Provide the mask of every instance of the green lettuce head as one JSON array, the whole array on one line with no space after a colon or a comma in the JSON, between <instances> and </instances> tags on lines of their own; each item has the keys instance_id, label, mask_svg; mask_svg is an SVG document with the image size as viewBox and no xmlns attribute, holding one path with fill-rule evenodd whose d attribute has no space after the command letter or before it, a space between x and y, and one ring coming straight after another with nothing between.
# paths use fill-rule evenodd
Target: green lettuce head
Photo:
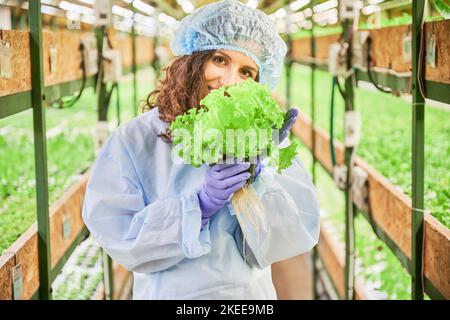
<instances>
[{"instance_id":1,"label":"green lettuce head","mask_svg":"<svg viewBox=\"0 0 450 320\"><path fill-rule=\"evenodd\" d=\"M298 144L295 140L288 148L279 149L275 141L274 136L283 125L284 113L274 100L268 88L250 78L241 83L223 87L211 91L205 98L201 100L199 108L190 110L186 113L177 117L172 123L170 127L173 137L173 145L177 148L178 154L185 162L197 167L205 163L213 164L222 162L227 158L240 158L248 161L254 159L259 155L270 158L270 164L280 170L288 167L297 153Z\"/></svg>"}]
</instances>

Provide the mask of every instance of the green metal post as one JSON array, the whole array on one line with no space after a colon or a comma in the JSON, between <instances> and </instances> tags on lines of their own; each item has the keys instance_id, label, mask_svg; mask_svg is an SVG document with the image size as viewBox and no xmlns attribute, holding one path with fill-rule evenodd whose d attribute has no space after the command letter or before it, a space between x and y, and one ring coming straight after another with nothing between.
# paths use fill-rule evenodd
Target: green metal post
<instances>
[{"instance_id":1,"label":"green metal post","mask_svg":"<svg viewBox=\"0 0 450 320\"><path fill-rule=\"evenodd\" d=\"M56 17L52 17L50 20L50 27L52 31L57 31L58 27L58 26L56 22Z\"/></svg>"},{"instance_id":2,"label":"green metal post","mask_svg":"<svg viewBox=\"0 0 450 320\"><path fill-rule=\"evenodd\" d=\"M104 277L104 300L113 300L114 298L114 289L113 268L113 264L112 260L102 248L103 265Z\"/></svg>"},{"instance_id":3,"label":"green metal post","mask_svg":"<svg viewBox=\"0 0 450 320\"><path fill-rule=\"evenodd\" d=\"M17 30L19 25L19 19L17 15L11 11L11 20L12 30Z\"/></svg>"},{"instance_id":4,"label":"green metal post","mask_svg":"<svg viewBox=\"0 0 450 320\"><path fill-rule=\"evenodd\" d=\"M46 133L44 95L43 47L42 42L42 27L41 4L41 0L29 1L30 41L30 51L32 88L31 92L32 98L34 137L36 186L38 237L39 291L39 297L43 300L49 300L52 298L51 291L51 271L50 248L50 236L48 198L48 179L47 162Z\"/></svg>"},{"instance_id":5,"label":"green metal post","mask_svg":"<svg viewBox=\"0 0 450 320\"><path fill-rule=\"evenodd\" d=\"M133 83L133 104L134 114L135 118L138 114L137 97L137 72L136 51L136 34L134 24L133 24L131 33L132 39L132 63Z\"/></svg>"},{"instance_id":6,"label":"green metal post","mask_svg":"<svg viewBox=\"0 0 450 320\"><path fill-rule=\"evenodd\" d=\"M25 12L21 11L20 16L20 30L26 30L28 27L27 14Z\"/></svg>"},{"instance_id":7,"label":"green metal post","mask_svg":"<svg viewBox=\"0 0 450 320\"><path fill-rule=\"evenodd\" d=\"M159 57L156 52L156 50L159 45L159 27L160 26L156 25L156 29L155 34L153 38L153 56L152 67L154 71L155 77L155 87L157 83L160 76L161 61L160 61Z\"/></svg>"},{"instance_id":8,"label":"green metal post","mask_svg":"<svg viewBox=\"0 0 450 320\"><path fill-rule=\"evenodd\" d=\"M345 214L346 212L345 226L345 300L354 300L354 282L355 250L354 227L354 215L356 209L353 203L351 188L351 182L352 170L354 159L354 147L345 147L344 161L347 168L347 173L345 191ZM354 74L353 74L345 79L345 111L350 111L354 110L354 101L353 80ZM347 20L343 22L344 38L349 45L350 52L347 56L347 64L349 70L351 67L351 50L352 46L351 31L352 25L351 21Z\"/></svg>"},{"instance_id":9,"label":"green metal post","mask_svg":"<svg viewBox=\"0 0 450 320\"><path fill-rule=\"evenodd\" d=\"M288 51L286 57L286 107L289 109L291 106L291 72L292 64L291 49L292 45L291 41L291 37L289 33L287 33L287 43Z\"/></svg>"},{"instance_id":10,"label":"green metal post","mask_svg":"<svg viewBox=\"0 0 450 320\"><path fill-rule=\"evenodd\" d=\"M120 100L120 86L118 82L116 85L116 108L117 122L117 126L120 126L121 121Z\"/></svg>"},{"instance_id":11,"label":"green metal post","mask_svg":"<svg viewBox=\"0 0 450 320\"><path fill-rule=\"evenodd\" d=\"M315 119L315 76L316 66L314 60L316 56L316 42L314 32L314 22L311 18L312 25L311 30L311 56L313 60L310 65L311 71L311 124L312 150L313 154L312 169L312 179L315 184L316 180L316 165L317 161L315 155L315 151L316 143L314 131ZM314 1L311 1L311 9L314 5Z\"/></svg>"},{"instance_id":12,"label":"green metal post","mask_svg":"<svg viewBox=\"0 0 450 320\"><path fill-rule=\"evenodd\" d=\"M152 37L152 42L153 58L151 62L150 61L150 65L154 71L155 79L155 85L157 81L156 66L156 62L157 56L156 51L157 41L157 37L155 36Z\"/></svg>"},{"instance_id":13,"label":"green metal post","mask_svg":"<svg viewBox=\"0 0 450 320\"><path fill-rule=\"evenodd\" d=\"M285 35L286 33L286 43L287 47L286 62L286 103L287 109L291 108L292 103L291 98L291 78L292 60L293 62L292 55L292 38L290 32L291 34L291 11L288 7L287 12L285 18L286 30Z\"/></svg>"},{"instance_id":14,"label":"green metal post","mask_svg":"<svg viewBox=\"0 0 450 320\"><path fill-rule=\"evenodd\" d=\"M419 54L422 43L422 31L421 22L423 18L425 1L413 1L412 44L412 76L413 80L412 93L412 100L413 104L412 109L412 205L412 249L411 257L412 293L412 299L417 300L423 300L422 267L423 226L424 192L424 119L425 115L424 108L424 97L420 94L418 74L420 72L423 78L424 72L423 64L421 63Z\"/></svg>"},{"instance_id":15,"label":"green metal post","mask_svg":"<svg viewBox=\"0 0 450 320\"><path fill-rule=\"evenodd\" d=\"M107 113L108 107L105 102L107 93L107 85L103 81L102 65L103 57L103 43L106 32L106 27L102 26L94 31L96 31L98 53L99 69L100 71L97 75L97 81L96 79L97 87L97 91L98 121L107 121ZM103 257L104 285L105 291L105 297L108 299L113 297L113 279L112 260L102 249Z\"/></svg>"},{"instance_id":16,"label":"green metal post","mask_svg":"<svg viewBox=\"0 0 450 320\"><path fill-rule=\"evenodd\" d=\"M312 61L310 66L311 70L311 106L311 135L312 143L311 147L312 157L312 165L311 170L313 183L316 184L316 159L315 154L316 142L314 129L315 123L315 70L316 68L314 59L316 55L316 45L314 33L314 23L312 19L311 20L312 24L311 29L311 39L310 43L311 47L311 53ZM313 272L313 299L316 300L320 298L317 291L317 284L319 281L319 276L317 267L316 263L319 255L318 250L315 246L313 252L312 262ZM311 1L310 6L311 10L314 5L314 1Z\"/></svg>"},{"instance_id":17,"label":"green metal post","mask_svg":"<svg viewBox=\"0 0 450 320\"><path fill-rule=\"evenodd\" d=\"M103 82L103 71L102 73L103 67L102 68L103 60L103 43L106 31L104 26L96 29L97 45L98 51L98 55L99 69L100 71L97 75L97 92L98 96L97 99L98 121L107 121L107 112L104 112L104 105L106 97L107 92L107 88L106 83Z\"/></svg>"}]
</instances>

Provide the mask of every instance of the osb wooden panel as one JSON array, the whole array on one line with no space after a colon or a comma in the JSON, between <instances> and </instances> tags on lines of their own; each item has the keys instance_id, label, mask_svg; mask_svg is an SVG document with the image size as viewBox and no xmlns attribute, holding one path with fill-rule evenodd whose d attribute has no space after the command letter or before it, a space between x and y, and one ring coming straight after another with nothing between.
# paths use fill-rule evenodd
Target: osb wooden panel
<instances>
[{"instance_id":1,"label":"osb wooden panel","mask_svg":"<svg viewBox=\"0 0 450 320\"><path fill-rule=\"evenodd\" d=\"M303 115L304 114L300 114L297 118L297 119L292 129L293 134L299 138L305 145L308 149L312 149L312 137L311 124L311 120Z\"/></svg>"},{"instance_id":2,"label":"osb wooden panel","mask_svg":"<svg viewBox=\"0 0 450 320\"><path fill-rule=\"evenodd\" d=\"M48 86L75 80L82 78L82 72L80 68L81 58L79 48L80 38L84 33L73 30L51 31L47 30L43 30L43 54L44 76L44 85ZM11 45L11 53L12 75L11 79L0 79L0 96L31 90L31 71L29 45L29 33L24 31L11 31L5 30L4 37ZM51 48L56 48L56 70L50 70L50 54Z\"/></svg>"},{"instance_id":3,"label":"osb wooden panel","mask_svg":"<svg viewBox=\"0 0 450 320\"><path fill-rule=\"evenodd\" d=\"M316 59L320 61L326 62L328 58L329 48L332 43L337 42L340 36L339 34L334 34L336 35L331 35L316 37ZM311 40L308 38L302 38L300 39L296 39L292 41L292 56L296 59L307 59L311 57Z\"/></svg>"},{"instance_id":4,"label":"osb wooden panel","mask_svg":"<svg viewBox=\"0 0 450 320\"><path fill-rule=\"evenodd\" d=\"M372 38L372 52L373 64L374 66L392 69L398 72L409 72L411 67L411 61L403 61L403 37L411 31L410 26L399 26L397 27L390 27L379 29L369 30ZM328 58L329 48L331 44L338 41L340 35L316 36L316 58L320 61L326 62ZM292 49L293 57L299 59L306 59L311 57L310 39L294 39Z\"/></svg>"},{"instance_id":5,"label":"osb wooden panel","mask_svg":"<svg viewBox=\"0 0 450 320\"><path fill-rule=\"evenodd\" d=\"M16 254L16 258L18 263L22 264L23 284L23 299L30 299L38 287L39 281L39 274L37 254L37 245L38 241L37 234L37 225L28 233L27 231L24 235L24 240L27 239L21 247L17 247Z\"/></svg>"},{"instance_id":6,"label":"osb wooden panel","mask_svg":"<svg viewBox=\"0 0 450 320\"><path fill-rule=\"evenodd\" d=\"M398 72L406 72L411 71L411 65L410 56L406 61L403 56L403 39L405 35L411 34L411 25L406 26L399 26L383 28L369 31L373 40L372 56L374 60L374 65L378 67L390 68ZM425 24L425 49L426 47L427 39L432 33L436 39L436 69L426 64L425 79L445 83L450 83L450 58L449 54L450 46L450 39L448 31L450 28L450 20L445 20L441 21L431 22ZM426 56L426 48L424 54L424 60Z\"/></svg>"},{"instance_id":7,"label":"osb wooden panel","mask_svg":"<svg viewBox=\"0 0 450 320\"><path fill-rule=\"evenodd\" d=\"M401 192L384 177L358 156L354 163L368 173L370 211L373 219L404 253L407 257L411 259L411 199ZM425 242L424 271L426 275L439 291L449 298L450 294L450 230L444 226L429 214L425 214ZM316 157L326 168L330 173L331 165L328 134L319 128L316 128ZM311 120L305 116L301 114L292 130L295 135L300 138L305 145L311 149ZM336 142L335 146L337 162L342 164L343 158L343 144Z\"/></svg>"},{"instance_id":8,"label":"osb wooden panel","mask_svg":"<svg viewBox=\"0 0 450 320\"><path fill-rule=\"evenodd\" d=\"M305 59L311 57L311 40L308 38L299 38L301 39L296 39L292 41L291 48L291 54L294 59Z\"/></svg>"},{"instance_id":9,"label":"osb wooden panel","mask_svg":"<svg viewBox=\"0 0 450 320\"><path fill-rule=\"evenodd\" d=\"M73 242L78 234L83 229L84 225L81 214L85 190L89 175L85 174L80 182L77 184L66 193L50 208L51 216L50 222L51 238L51 260L52 266L55 266L56 264ZM64 240L63 233L63 222L66 215L70 220L70 236Z\"/></svg>"},{"instance_id":10,"label":"osb wooden panel","mask_svg":"<svg viewBox=\"0 0 450 320\"><path fill-rule=\"evenodd\" d=\"M75 30L65 30L57 31L43 30L43 56L44 78L44 85L48 86L75 80L82 78L82 72L80 68L81 58L79 49L80 38L88 32L83 32ZM29 33L24 31L12 31L4 30L4 37L11 45L11 53L12 75L11 79L0 79L0 96L31 90L31 70L29 48ZM110 37L113 47L119 49L121 53L123 67L130 67L132 64L132 44L130 36L123 34L117 34ZM150 63L153 58L153 52L151 40L148 38L138 36L137 39L137 63ZM56 70L51 71L51 62L50 57L51 48L56 48Z\"/></svg>"},{"instance_id":11,"label":"osb wooden panel","mask_svg":"<svg viewBox=\"0 0 450 320\"><path fill-rule=\"evenodd\" d=\"M424 224L425 241L424 248L424 273L433 284L443 295L446 299L450 299L450 230L444 226L436 219L426 212L424 219L425 219Z\"/></svg>"},{"instance_id":12,"label":"osb wooden panel","mask_svg":"<svg viewBox=\"0 0 450 320\"><path fill-rule=\"evenodd\" d=\"M328 227L323 223L321 223L320 232L320 236L318 245L318 249L321 259L325 265L326 269L338 292L339 296L343 299L345 296L345 259L344 248L338 246L336 239L333 238ZM367 290L364 286L361 280L357 278L355 281L355 299L360 300L369 300L370 296L367 294Z\"/></svg>"},{"instance_id":13,"label":"osb wooden panel","mask_svg":"<svg viewBox=\"0 0 450 320\"><path fill-rule=\"evenodd\" d=\"M121 53L123 67L132 67L132 37L126 34L115 34L114 36L110 37L113 47L119 49ZM152 42L150 38L142 36L136 36L136 64L144 64L149 63L153 60L154 52Z\"/></svg>"},{"instance_id":14,"label":"osb wooden panel","mask_svg":"<svg viewBox=\"0 0 450 320\"><path fill-rule=\"evenodd\" d=\"M404 60L403 55L403 40L406 35L411 35L411 25L406 25L404 26L386 27L386 28L370 30L370 35L373 40L372 50L371 54L374 61L374 66L392 69L398 72L408 72L411 68L411 63L409 55L408 60Z\"/></svg>"},{"instance_id":15,"label":"osb wooden panel","mask_svg":"<svg viewBox=\"0 0 450 320\"><path fill-rule=\"evenodd\" d=\"M44 82L46 86L57 84L82 78L82 72L80 68L81 57L79 48L81 32L71 30L64 30L55 32L46 30L43 30L43 48L44 70ZM51 71L50 66L51 48L56 48L56 58L57 56L56 70Z\"/></svg>"},{"instance_id":16,"label":"osb wooden panel","mask_svg":"<svg viewBox=\"0 0 450 320\"><path fill-rule=\"evenodd\" d=\"M15 254L15 259L16 265L21 265L23 284L23 292L21 298L22 300L30 299L38 287L39 281L37 250L37 227L35 223L23 234L19 238L12 246L7 249L8 252ZM12 268L14 265L14 257L11 257L8 264L1 266L0 279L0 283L4 282L9 283L10 288L2 293L7 295L1 297L1 299L9 300L13 299L12 284L11 280L12 274Z\"/></svg>"},{"instance_id":17,"label":"osb wooden panel","mask_svg":"<svg viewBox=\"0 0 450 320\"><path fill-rule=\"evenodd\" d=\"M10 43L11 53L11 68L12 74L10 79L6 79L0 78L0 96L11 94L24 91L31 90L31 69L29 47L29 33L25 31L7 30L3 30L3 39Z\"/></svg>"},{"instance_id":18,"label":"osb wooden panel","mask_svg":"<svg viewBox=\"0 0 450 320\"><path fill-rule=\"evenodd\" d=\"M333 35L329 35L321 37L316 38L316 58L322 60L328 60L329 48L331 44L337 42L340 36L339 34L335 34Z\"/></svg>"},{"instance_id":19,"label":"osb wooden panel","mask_svg":"<svg viewBox=\"0 0 450 320\"><path fill-rule=\"evenodd\" d=\"M23 292L22 299L30 299L33 294L37 289L39 285L38 253L37 244L37 225L35 222L19 239L15 241L11 247L6 250L10 253L15 253L16 264L21 264L22 268L23 282ZM72 222L78 221L76 217L81 209L82 203L82 197L79 196L80 192L84 191L85 186L88 179L88 173L86 173L80 182L73 186L61 199L67 201L64 203L59 202L50 208L51 246L52 264L55 264L64 253L64 249L70 245L70 240L62 241L61 216L62 210L52 211L62 207L67 209L68 214L75 214L72 219ZM8 258L8 262L0 265L0 283L9 283L9 289L2 291L1 299L12 299L11 276L11 268L14 262L14 256ZM73 239L77 234L72 230L71 238ZM68 208L75 205L78 203L79 208ZM71 228L79 228L74 222ZM70 198L70 194L74 196L74 199ZM60 224L56 223L59 218Z\"/></svg>"},{"instance_id":20,"label":"osb wooden panel","mask_svg":"<svg viewBox=\"0 0 450 320\"><path fill-rule=\"evenodd\" d=\"M13 295L12 290L12 284L11 269L14 265L14 253L5 253L0 256L0 300L4 300L11 299L12 295Z\"/></svg>"},{"instance_id":21,"label":"osb wooden panel","mask_svg":"<svg viewBox=\"0 0 450 320\"><path fill-rule=\"evenodd\" d=\"M430 35L434 35L436 40L436 68L432 68L429 64L426 64L425 79L445 83L450 83L450 38L449 34L450 26L450 20L444 20L442 21L430 22L425 24L425 34L426 40ZM425 44L428 42L425 40Z\"/></svg>"},{"instance_id":22,"label":"osb wooden panel","mask_svg":"<svg viewBox=\"0 0 450 320\"><path fill-rule=\"evenodd\" d=\"M136 39L136 62L138 65L145 64L149 64L153 61L154 57L154 53L153 42L150 38L142 36L137 36Z\"/></svg>"},{"instance_id":23,"label":"osb wooden panel","mask_svg":"<svg viewBox=\"0 0 450 320\"><path fill-rule=\"evenodd\" d=\"M323 222L321 223L319 243L318 244L318 249L321 259L325 266L331 281L333 282L338 293L341 298L345 297L344 286L344 277L343 266L345 265L344 258L341 253L343 253L337 247L336 241L333 240L326 227Z\"/></svg>"},{"instance_id":24,"label":"osb wooden panel","mask_svg":"<svg viewBox=\"0 0 450 320\"><path fill-rule=\"evenodd\" d=\"M411 201L406 195L401 192L383 176L361 159L357 157L356 164L368 173L369 193L369 204L371 213L374 220L389 236L406 255L409 259L411 256Z\"/></svg>"},{"instance_id":25,"label":"osb wooden panel","mask_svg":"<svg viewBox=\"0 0 450 320\"><path fill-rule=\"evenodd\" d=\"M114 31L110 31L109 34L109 39L111 40L111 44L114 49L119 49L121 54L122 64L123 68L132 66L132 39L129 35L121 33L115 33Z\"/></svg>"},{"instance_id":26,"label":"osb wooden panel","mask_svg":"<svg viewBox=\"0 0 450 320\"><path fill-rule=\"evenodd\" d=\"M330 138L328 133L321 128L315 127L314 133L315 135L315 155L330 174L332 174L333 168L331 157L330 142ZM312 139L311 120L307 117L302 114L298 117L296 122L292 129L292 132L301 139L304 144L310 149L312 148ZM334 143L335 147L336 161L339 164L343 164L344 160L344 148L341 142L335 140Z\"/></svg>"},{"instance_id":27,"label":"osb wooden panel","mask_svg":"<svg viewBox=\"0 0 450 320\"><path fill-rule=\"evenodd\" d=\"M411 35L411 25L403 25L369 30L372 40L372 47L371 54L373 61L373 66L383 68L391 69L400 73L411 71L411 59L410 54L404 57L403 52L403 40L406 35ZM436 68L432 68L430 65L426 64L425 79L438 82L446 83L450 83L450 43L450 39L448 31L450 28L450 20L441 20L443 21L430 22L425 24L425 49L426 47L427 39L431 34L435 36L436 40ZM338 35L316 37L316 59L320 62L326 62L328 58L328 52L330 44L337 41L339 37ZM306 60L311 57L311 46L309 37L293 40L292 47L292 55L295 59Z\"/></svg>"}]
</instances>

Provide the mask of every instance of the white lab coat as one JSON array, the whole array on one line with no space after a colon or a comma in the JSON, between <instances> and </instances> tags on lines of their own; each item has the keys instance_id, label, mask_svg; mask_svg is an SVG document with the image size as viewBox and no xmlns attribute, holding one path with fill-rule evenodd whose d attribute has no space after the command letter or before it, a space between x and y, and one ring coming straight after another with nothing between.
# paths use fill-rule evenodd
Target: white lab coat
<instances>
[{"instance_id":1,"label":"white lab coat","mask_svg":"<svg viewBox=\"0 0 450 320\"><path fill-rule=\"evenodd\" d=\"M190 165L177 163L172 156L172 146L156 136L168 125L159 119L158 109L154 108L118 128L111 136L100 153L94 167L86 190L82 216L92 235L111 257L134 273L133 299L277 299L271 276L270 264L304 253L317 244L319 233L319 209L315 190L310 178L298 159L280 175L266 166L253 184L261 200L264 208L265 228L257 236L246 223L240 227L230 203L213 216L205 228L201 229L201 214L197 194L201 189L207 165L197 168ZM245 261L243 257L242 239L244 233L246 237Z\"/></svg>"}]
</instances>

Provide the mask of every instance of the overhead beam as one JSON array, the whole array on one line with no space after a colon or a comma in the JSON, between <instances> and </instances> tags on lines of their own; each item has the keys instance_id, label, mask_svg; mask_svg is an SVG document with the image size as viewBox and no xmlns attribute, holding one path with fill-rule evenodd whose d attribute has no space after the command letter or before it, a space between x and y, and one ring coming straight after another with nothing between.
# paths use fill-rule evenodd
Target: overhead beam
<instances>
[{"instance_id":1,"label":"overhead beam","mask_svg":"<svg viewBox=\"0 0 450 320\"><path fill-rule=\"evenodd\" d=\"M156 4L163 12L169 15L178 20L182 19L186 14L185 13L178 4L176 6L178 7L174 7L169 3L165 0L152 0L152 2Z\"/></svg>"},{"instance_id":2,"label":"overhead beam","mask_svg":"<svg viewBox=\"0 0 450 320\"><path fill-rule=\"evenodd\" d=\"M271 14L275 12L279 9L283 7L291 1L287 0L277 0L273 2L273 3L263 7L264 2L260 2L260 3L258 6L259 9L263 11L267 14Z\"/></svg>"}]
</instances>

